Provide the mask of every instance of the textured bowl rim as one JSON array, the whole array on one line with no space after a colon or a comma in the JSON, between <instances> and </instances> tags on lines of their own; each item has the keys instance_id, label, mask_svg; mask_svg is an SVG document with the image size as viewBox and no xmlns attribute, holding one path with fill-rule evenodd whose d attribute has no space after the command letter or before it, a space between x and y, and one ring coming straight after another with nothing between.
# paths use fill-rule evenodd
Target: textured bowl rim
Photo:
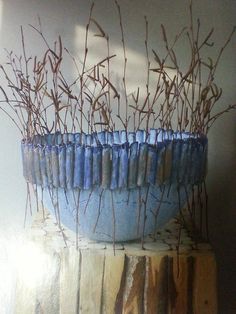
<instances>
[{"instance_id":1,"label":"textured bowl rim","mask_svg":"<svg viewBox=\"0 0 236 314\"><path fill-rule=\"evenodd\" d=\"M207 151L207 137L201 134L186 132L174 132L173 130L151 129L148 133L142 129L136 132L116 131L112 132L104 131L92 134L78 133L68 133L62 134L58 132L43 136L37 135L31 140L22 140L21 145L22 149L23 171L24 176L28 182L45 187L89 189L95 186L101 186L106 189L134 188L150 184L158 185L169 184L196 184L203 181L206 175Z\"/></svg>"}]
</instances>

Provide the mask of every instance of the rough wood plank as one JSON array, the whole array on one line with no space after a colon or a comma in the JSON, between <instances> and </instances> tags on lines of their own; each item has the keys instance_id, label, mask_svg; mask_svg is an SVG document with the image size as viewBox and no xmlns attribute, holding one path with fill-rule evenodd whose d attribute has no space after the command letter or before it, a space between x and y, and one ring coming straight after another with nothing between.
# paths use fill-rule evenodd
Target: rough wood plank
<instances>
[{"instance_id":1,"label":"rough wood plank","mask_svg":"<svg viewBox=\"0 0 236 314\"><path fill-rule=\"evenodd\" d=\"M16 291L16 298L14 306L15 310L14 313L17 314L22 314L22 313L26 314L30 314L35 313L36 301L36 285L29 285L25 282L25 278L21 276L24 274L18 274L17 278Z\"/></svg>"},{"instance_id":2,"label":"rough wood plank","mask_svg":"<svg viewBox=\"0 0 236 314\"><path fill-rule=\"evenodd\" d=\"M157 313L158 301L158 297L157 299L158 293L158 279L160 264L162 257L160 256L153 256L151 257L146 257L146 280L144 294L144 305L145 313Z\"/></svg>"},{"instance_id":3,"label":"rough wood plank","mask_svg":"<svg viewBox=\"0 0 236 314\"><path fill-rule=\"evenodd\" d=\"M189 272L188 261L186 256L180 256L175 256L173 260L173 269L174 279L177 295L176 294L176 299L172 306L171 311L172 314L186 313L191 314L192 312L188 310L188 278ZM192 294L191 293L190 298L192 298Z\"/></svg>"},{"instance_id":4,"label":"rough wood plank","mask_svg":"<svg viewBox=\"0 0 236 314\"><path fill-rule=\"evenodd\" d=\"M36 289L36 306L35 313L51 313L49 314L59 313L60 303L59 297L60 281L60 257L58 253L52 252L51 253L47 252L45 263L45 267L46 271L41 276Z\"/></svg>"},{"instance_id":5,"label":"rough wood plank","mask_svg":"<svg viewBox=\"0 0 236 314\"><path fill-rule=\"evenodd\" d=\"M168 309L168 256L164 256L161 260L159 270L157 286L157 313L163 314L167 313Z\"/></svg>"},{"instance_id":6,"label":"rough wood plank","mask_svg":"<svg viewBox=\"0 0 236 314\"><path fill-rule=\"evenodd\" d=\"M104 251L100 250L93 251L91 250L82 250L81 253L81 269L80 286L79 309L79 314L85 314L85 313L89 314L93 313L94 314L100 314L101 309L102 305L101 303L102 299L103 283L104 269Z\"/></svg>"},{"instance_id":7,"label":"rough wood plank","mask_svg":"<svg viewBox=\"0 0 236 314\"><path fill-rule=\"evenodd\" d=\"M108 314L115 313L115 310L117 302L117 297L119 293L122 283L123 274L125 270L125 256L121 251L116 251L115 256L112 252L106 253L105 258L104 282L103 286L102 309L102 314ZM119 306L117 304L117 312Z\"/></svg>"},{"instance_id":8,"label":"rough wood plank","mask_svg":"<svg viewBox=\"0 0 236 314\"><path fill-rule=\"evenodd\" d=\"M74 248L67 248L62 251L60 255L61 259L60 276L60 314L78 313L79 292L80 270L80 252Z\"/></svg>"},{"instance_id":9,"label":"rough wood plank","mask_svg":"<svg viewBox=\"0 0 236 314\"><path fill-rule=\"evenodd\" d=\"M48 259L45 267L47 275L43 274L38 281L34 282L34 286L29 288L24 282L25 278L19 278L17 285L17 298L18 306L16 314L29 314L33 313L62 314L92 314L100 313L109 314L147 314L151 313L166 314L192 314L217 313L216 288L216 269L214 255L205 244L201 248L201 243L195 250L191 250L192 240L182 231L180 253L178 259L176 250L169 250L170 246L176 246L176 224L172 224L166 229L161 231L156 242L149 238L145 239L145 250L141 250L141 243L133 242L116 245L116 255L113 254L113 246L105 243L97 243L84 238L79 240L79 252L72 243L68 241L68 248L64 248L65 245L56 225L50 222L50 217L45 221L37 220L31 235L35 246L42 246ZM35 269L36 273L38 265L34 264Z\"/></svg>"},{"instance_id":10,"label":"rough wood plank","mask_svg":"<svg viewBox=\"0 0 236 314\"><path fill-rule=\"evenodd\" d=\"M123 298L123 313L142 314L144 313L144 296L145 274L145 256L130 256L127 258L127 262L126 277Z\"/></svg>"},{"instance_id":11,"label":"rough wood plank","mask_svg":"<svg viewBox=\"0 0 236 314\"><path fill-rule=\"evenodd\" d=\"M187 261L188 272L187 270L188 275L187 290L187 313L193 313L193 293L194 275L195 259L196 258L192 256L188 256L186 257Z\"/></svg>"},{"instance_id":12,"label":"rough wood plank","mask_svg":"<svg viewBox=\"0 0 236 314\"><path fill-rule=\"evenodd\" d=\"M174 279L174 270L173 263L174 259L172 256L168 256L168 309L169 313L172 313L172 311L176 303L177 299L178 291L177 292L176 285ZM180 291L178 292L180 293L182 292Z\"/></svg>"},{"instance_id":13,"label":"rough wood plank","mask_svg":"<svg viewBox=\"0 0 236 314\"><path fill-rule=\"evenodd\" d=\"M194 273L194 288L193 295L194 297L193 301L194 309L194 313L199 314L208 314L217 313L217 308L216 273L216 263L215 258L213 254L208 255L208 254L203 255L199 254L196 258L195 262Z\"/></svg>"},{"instance_id":14,"label":"rough wood plank","mask_svg":"<svg viewBox=\"0 0 236 314\"><path fill-rule=\"evenodd\" d=\"M162 258L160 262L159 269L159 270L156 288L157 300L157 307L156 312L161 314L170 313L176 301L177 293L174 281L173 268L173 257L167 255L163 257Z\"/></svg>"}]
</instances>

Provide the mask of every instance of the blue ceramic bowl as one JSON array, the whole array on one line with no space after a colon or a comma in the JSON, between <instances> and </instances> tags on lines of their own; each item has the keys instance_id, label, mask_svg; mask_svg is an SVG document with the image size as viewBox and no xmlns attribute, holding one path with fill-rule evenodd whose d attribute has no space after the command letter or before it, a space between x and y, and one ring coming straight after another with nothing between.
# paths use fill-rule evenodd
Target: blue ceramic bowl
<instances>
[{"instance_id":1,"label":"blue ceramic bowl","mask_svg":"<svg viewBox=\"0 0 236 314\"><path fill-rule=\"evenodd\" d=\"M105 132L90 134L50 134L43 136L36 136L30 141L22 141L23 172L27 181L43 188L43 203L56 217L59 222L74 231L78 228L79 234L95 240L108 241L126 241L140 238L155 232L177 214L186 201L186 195L193 185L201 183L205 179L207 155L207 140L206 136L183 132L174 132L170 130L152 129L147 133L142 130L126 133L125 131Z\"/></svg>"}]
</instances>

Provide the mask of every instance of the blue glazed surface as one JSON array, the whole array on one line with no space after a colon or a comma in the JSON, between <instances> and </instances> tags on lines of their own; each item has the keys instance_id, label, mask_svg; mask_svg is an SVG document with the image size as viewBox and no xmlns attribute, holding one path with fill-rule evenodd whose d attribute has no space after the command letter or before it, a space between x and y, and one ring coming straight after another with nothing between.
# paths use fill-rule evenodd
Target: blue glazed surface
<instances>
[{"instance_id":1,"label":"blue glazed surface","mask_svg":"<svg viewBox=\"0 0 236 314\"><path fill-rule=\"evenodd\" d=\"M44 203L46 207L50 209L53 214L59 203L60 219L67 228L76 231L76 214L78 209L79 215L79 234L95 240L112 242L114 237L115 241L124 241L138 239L151 233L164 225L179 212L179 208L177 187L172 186L169 192L166 188L164 191L156 186L150 186L149 188L145 187L132 189L112 190L97 188L92 191L86 190L81 190L78 204L78 189L71 190L57 189L48 190L44 191ZM183 188L180 189L180 201L182 207L185 201L185 192ZM113 194L113 199L114 213L112 206L112 192ZM147 216L144 227L144 215ZM143 202L147 198L146 206ZM139 202L140 198L143 201Z\"/></svg>"},{"instance_id":2,"label":"blue glazed surface","mask_svg":"<svg viewBox=\"0 0 236 314\"><path fill-rule=\"evenodd\" d=\"M36 136L30 141L22 141L22 151L23 173L27 181L44 188L44 202L46 207L53 212L59 213L61 222L70 229L76 230L76 213L79 213L79 233L96 240L113 241L124 241L140 238L156 230L177 214L179 207L185 203L186 193L193 185L201 183L204 179L206 174L207 152L207 140L205 136L182 132L174 132L170 130L153 129L148 133L140 130L126 134L126 131L104 132L89 134L49 134L45 136Z\"/></svg>"}]
</instances>

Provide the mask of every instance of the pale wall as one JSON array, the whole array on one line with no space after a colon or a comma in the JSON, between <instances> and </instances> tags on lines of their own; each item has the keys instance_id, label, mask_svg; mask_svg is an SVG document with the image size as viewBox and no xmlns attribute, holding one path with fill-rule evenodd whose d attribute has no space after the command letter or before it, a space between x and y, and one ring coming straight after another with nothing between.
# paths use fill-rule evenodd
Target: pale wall
<instances>
[{"instance_id":1,"label":"pale wall","mask_svg":"<svg viewBox=\"0 0 236 314\"><path fill-rule=\"evenodd\" d=\"M236 195L235 191L236 181L236 112L226 115L214 126L209 135L209 164L208 187L210 203L210 236L216 252L219 268L220 305L223 313L233 313L233 306L236 310L236 266L236 230L235 226L236 216ZM52 41L61 33L64 43L75 55L77 53L78 37L77 31L79 25L85 25L89 7L89 1L83 0L49 0L1 0L0 61L4 63L4 55L3 48L13 49L18 52L20 48L20 25L26 27L28 23L37 24L37 15L40 15L46 36ZM150 22L150 36L154 43L154 47L158 47L160 36L160 23L166 25L167 31L172 35L188 22L187 11L187 0L150 0L146 1L136 0L121 0L121 4L127 32L127 47L131 57L134 75L129 76L142 79L143 72L138 70L138 65L144 58L143 36L144 32L143 16L147 15ZM0 115L0 140L2 144L0 154L0 222L2 230L19 230L22 226L25 202L25 187L21 172L21 165L19 141L20 137L7 118ZM203 28L207 31L214 25L215 31L216 48L220 47L235 23L236 9L236 0L196 0L194 4L195 15L201 18ZM226 104L235 102L236 90L235 86L236 72L236 35L224 55L224 61L219 68L218 80L224 91L222 102ZM95 15L105 29L109 30L115 44L121 40L117 31L117 19L113 1L96 0ZM27 45L36 51L40 48L41 44L36 35L29 28L26 32ZM185 52L183 47L182 55L184 59Z\"/></svg>"}]
</instances>

